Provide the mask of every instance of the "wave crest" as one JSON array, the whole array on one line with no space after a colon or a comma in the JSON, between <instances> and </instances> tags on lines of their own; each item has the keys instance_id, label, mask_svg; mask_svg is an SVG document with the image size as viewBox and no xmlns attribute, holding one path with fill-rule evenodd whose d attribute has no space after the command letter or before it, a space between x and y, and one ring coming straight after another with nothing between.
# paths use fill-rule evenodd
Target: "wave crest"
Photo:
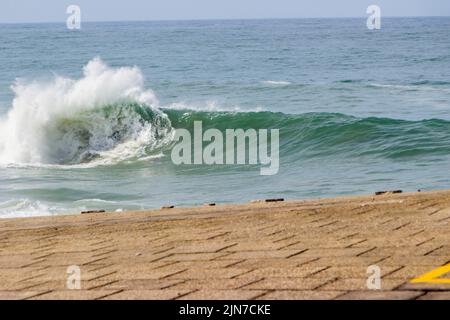
<instances>
[{"instance_id":1,"label":"wave crest","mask_svg":"<svg viewBox=\"0 0 450 320\"><path fill-rule=\"evenodd\" d=\"M109 68L100 58L95 58L84 67L84 75L80 80L74 80L57 76L50 82L24 82L19 80L11 87L15 93L12 108L5 119L0 119L0 164L44 164L70 165L91 162L109 163L119 160L146 155L155 148L165 143L173 131L169 120L166 115L157 109L158 102L152 91L144 88L144 79L138 67Z\"/></svg>"}]
</instances>

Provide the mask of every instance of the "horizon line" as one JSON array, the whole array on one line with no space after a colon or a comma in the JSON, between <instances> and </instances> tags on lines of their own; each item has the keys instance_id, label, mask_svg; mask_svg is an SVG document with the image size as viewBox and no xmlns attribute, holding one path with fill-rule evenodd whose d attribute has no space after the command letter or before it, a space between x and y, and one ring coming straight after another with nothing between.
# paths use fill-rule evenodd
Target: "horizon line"
<instances>
[{"instance_id":1,"label":"horizon line","mask_svg":"<svg viewBox=\"0 0 450 320\"><path fill-rule=\"evenodd\" d=\"M184 22L207 21L241 21L274 20L297 20L320 19L367 19L367 16L360 15L362 16L337 16L339 17L331 16L303 17L280 17L246 18L205 18L171 19L134 19L126 20L128 19L120 20L86 20L81 23L107 23L130 22ZM0 25L9 24L53 24L66 23L66 20L53 21L31 21L1 22L0 20ZM409 16L397 16L393 15L391 16L382 16L382 18L443 18L449 18L450 15L431 15L417 16L413 15Z\"/></svg>"}]
</instances>

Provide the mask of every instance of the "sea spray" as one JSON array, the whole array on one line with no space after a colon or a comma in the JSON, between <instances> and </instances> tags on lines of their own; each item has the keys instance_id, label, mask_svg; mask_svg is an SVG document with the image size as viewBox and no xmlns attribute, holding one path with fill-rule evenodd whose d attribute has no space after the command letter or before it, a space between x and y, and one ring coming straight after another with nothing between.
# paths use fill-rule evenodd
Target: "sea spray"
<instances>
[{"instance_id":1,"label":"sea spray","mask_svg":"<svg viewBox=\"0 0 450 320\"><path fill-rule=\"evenodd\" d=\"M75 80L57 76L51 81L45 82L34 81L30 82L19 80L11 87L15 94L11 110L4 119L0 119L0 164L73 164L96 161L104 163L142 155L152 147L156 147L170 140L172 128L166 115L157 109L158 102L153 92L144 88L144 77L137 67L110 68L99 58L95 58L84 67L83 78Z\"/></svg>"}]
</instances>

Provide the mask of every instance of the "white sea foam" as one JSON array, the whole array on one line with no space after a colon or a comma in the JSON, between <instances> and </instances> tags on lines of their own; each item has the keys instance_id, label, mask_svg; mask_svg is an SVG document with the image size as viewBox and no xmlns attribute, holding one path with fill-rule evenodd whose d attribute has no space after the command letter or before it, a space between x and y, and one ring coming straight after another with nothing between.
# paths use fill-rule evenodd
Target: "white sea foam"
<instances>
[{"instance_id":1,"label":"white sea foam","mask_svg":"<svg viewBox=\"0 0 450 320\"><path fill-rule=\"evenodd\" d=\"M383 88L395 90L414 91L429 91L446 92L450 92L450 88L446 87L437 87L429 85L408 85L392 84L388 84L372 83L368 85L376 88Z\"/></svg>"},{"instance_id":2,"label":"white sea foam","mask_svg":"<svg viewBox=\"0 0 450 320\"><path fill-rule=\"evenodd\" d=\"M243 108L239 106L235 105L227 106L219 104L217 101L208 101L205 103L196 104L181 102L173 103L167 106L167 109L178 110L185 110L211 112L258 112L265 111L265 109L261 107L251 108L252 109Z\"/></svg>"},{"instance_id":3,"label":"white sea foam","mask_svg":"<svg viewBox=\"0 0 450 320\"><path fill-rule=\"evenodd\" d=\"M146 156L149 149L171 139L171 128L169 119L157 109L158 102L153 92L144 88L144 78L138 67L109 68L100 58L94 58L84 68L84 74L81 79L75 80L57 76L50 82L17 80L12 89L15 94L11 110L4 118L0 119L0 164L13 166L34 165L67 165L90 166L101 164L107 164L132 157ZM152 119L146 119L141 113L148 115Z\"/></svg>"},{"instance_id":4,"label":"white sea foam","mask_svg":"<svg viewBox=\"0 0 450 320\"><path fill-rule=\"evenodd\" d=\"M14 199L3 202L0 202L0 217L3 218L29 217L36 216L44 216L51 215L56 213L61 214L65 214L65 209L58 207L53 207L45 204L39 201L35 201L27 199Z\"/></svg>"},{"instance_id":5,"label":"white sea foam","mask_svg":"<svg viewBox=\"0 0 450 320\"><path fill-rule=\"evenodd\" d=\"M266 80L268 81L263 81L263 84L269 85L280 86L284 86L289 85L292 83L288 81L282 81Z\"/></svg>"},{"instance_id":6,"label":"white sea foam","mask_svg":"<svg viewBox=\"0 0 450 320\"><path fill-rule=\"evenodd\" d=\"M98 199L84 199L76 201L67 206L51 204L41 201L22 198L0 202L0 219L5 218L32 217L71 214L76 214L88 210L102 209L111 212L121 212L125 210L120 202ZM131 209L140 209L140 206L127 206Z\"/></svg>"}]
</instances>

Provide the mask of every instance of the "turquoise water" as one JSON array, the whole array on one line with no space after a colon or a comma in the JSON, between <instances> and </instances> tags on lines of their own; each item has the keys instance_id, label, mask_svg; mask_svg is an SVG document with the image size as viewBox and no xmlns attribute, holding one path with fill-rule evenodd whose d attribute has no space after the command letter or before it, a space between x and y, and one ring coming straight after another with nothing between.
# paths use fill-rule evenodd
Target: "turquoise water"
<instances>
[{"instance_id":1,"label":"turquoise water","mask_svg":"<svg viewBox=\"0 0 450 320\"><path fill-rule=\"evenodd\" d=\"M386 18L380 31L367 31L365 19L339 19L86 23L77 31L66 30L65 24L32 24L0 25L0 217L74 213L88 209L127 210L158 207L168 203L183 206L201 204L205 202L230 203L268 197L303 198L370 193L378 190L401 189L408 191L448 188L450 163L450 18ZM280 129L280 170L276 176L260 176L259 166L174 166L170 157L172 130L178 128L192 129L194 120L202 120L205 128L276 128Z\"/></svg>"}]
</instances>

